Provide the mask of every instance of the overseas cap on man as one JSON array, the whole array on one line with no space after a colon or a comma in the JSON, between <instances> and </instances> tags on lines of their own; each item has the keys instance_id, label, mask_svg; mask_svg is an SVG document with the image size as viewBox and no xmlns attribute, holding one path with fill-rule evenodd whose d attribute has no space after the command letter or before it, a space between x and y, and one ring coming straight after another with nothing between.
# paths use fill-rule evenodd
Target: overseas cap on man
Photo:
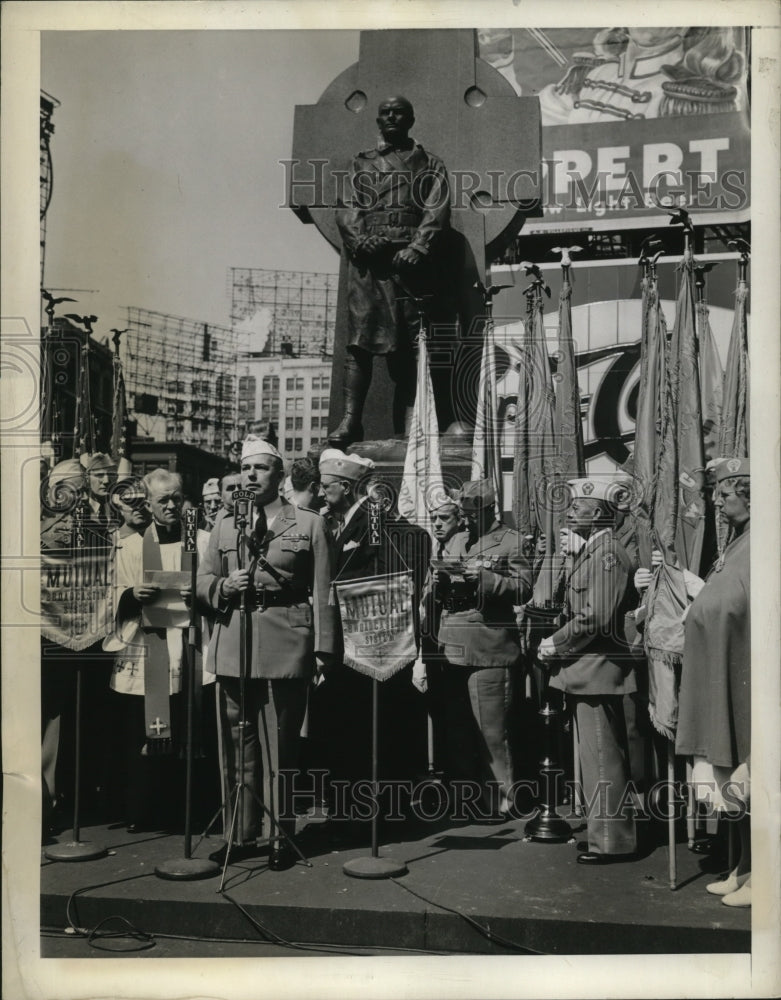
<instances>
[{"instance_id":1,"label":"overseas cap on man","mask_svg":"<svg viewBox=\"0 0 781 1000\"><path fill-rule=\"evenodd\" d=\"M491 507L495 504L495 494L494 487L491 481L486 479L464 482L461 500L461 507L464 512L472 512Z\"/></svg>"},{"instance_id":2,"label":"overseas cap on man","mask_svg":"<svg viewBox=\"0 0 781 1000\"><path fill-rule=\"evenodd\" d=\"M82 454L80 461L87 472L94 472L102 470L116 471L116 464L109 454L98 452L90 454Z\"/></svg>"},{"instance_id":3,"label":"overseas cap on man","mask_svg":"<svg viewBox=\"0 0 781 1000\"><path fill-rule=\"evenodd\" d=\"M567 481L570 491L570 500L581 499L591 499L605 502L617 507L620 500L624 498L625 487L617 483L615 479L601 478L576 478Z\"/></svg>"},{"instance_id":4,"label":"overseas cap on man","mask_svg":"<svg viewBox=\"0 0 781 1000\"><path fill-rule=\"evenodd\" d=\"M282 461L282 456L278 450L265 439L255 435L248 435L242 444L241 459L242 463L247 458L260 455L270 455Z\"/></svg>"},{"instance_id":5,"label":"overseas cap on man","mask_svg":"<svg viewBox=\"0 0 781 1000\"><path fill-rule=\"evenodd\" d=\"M210 478L203 484L202 491L202 498L212 497L221 498L221 494L219 486L219 478Z\"/></svg>"},{"instance_id":6,"label":"overseas cap on man","mask_svg":"<svg viewBox=\"0 0 781 1000\"><path fill-rule=\"evenodd\" d=\"M748 457L732 457L734 458L718 459L714 460L717 464L715 469L716 481L719 483L726 479L738 477L750 477L750 462Z\"/></svg>"},{"instance_id":7,"label":"overseas cap on man","mask_svg":"<svg viewBox=\"0 0 781 1000\"><path fill-rule=\"evenodd\" d=\"M48 503L53 506L57 506L62 502L70 498L75 491L81 490L84 486L84 470L79 460L74 458L61 461L52 468L46 479L46 498Z\"/></svg>"},{"instance_id":8,"label":"overseas cap on man","mask_svg":"<svg viewBox=\"0 0 781 1000\"><path fill-rule=\"evenodd\" d=\"M356 482L375 468L375 464L371 459L360 456L354 453L346 454L338 449L330 448L324 450L320 456L319 467L321 475L330 475Z\"/></svg>"},{"instance_id":9,"label":"overseas cap on man","mask_svg":"<svg viewBox=\"0 0 781 1000\"><path fill-rule=\"evenodd\" d=\"M451 513L459 511L462 491L450 488L443 487L434 491L429 499L428 509L430 514L439 513Z\"/></svg>"}]
</instances>

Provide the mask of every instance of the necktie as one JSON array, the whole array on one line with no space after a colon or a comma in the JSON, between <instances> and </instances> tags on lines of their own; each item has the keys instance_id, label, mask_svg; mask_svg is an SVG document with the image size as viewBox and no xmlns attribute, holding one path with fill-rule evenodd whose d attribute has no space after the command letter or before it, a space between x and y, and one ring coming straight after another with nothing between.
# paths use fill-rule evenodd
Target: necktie
<instances>
[{"instance_id":1,"label":"necktie","mask_svg":"<svg viewBox=\"0 0 781 1000\"><path fill-rule=\"evenodd\" d=\"M254 556L262 552L263 543L268 529L268 524L265 509L261 507L258 510L256 519L251 538L251 546Z\"/></svg>"}]
</instances>

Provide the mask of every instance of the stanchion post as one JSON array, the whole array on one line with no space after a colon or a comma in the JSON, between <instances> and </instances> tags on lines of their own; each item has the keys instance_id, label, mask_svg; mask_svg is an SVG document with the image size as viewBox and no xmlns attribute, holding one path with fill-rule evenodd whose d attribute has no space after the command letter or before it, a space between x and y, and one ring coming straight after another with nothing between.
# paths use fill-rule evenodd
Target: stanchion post
<instances>
[{"instance_id":1,"label":"stanchion post","mask_svg":"<svg viewBox=\"0 0 781 1000\"><path fill-rule=\"evenodd\" d=\"M190 597L190 617L185 654L184 680L186 693L185 776L185 803L184 858L161 862L155 869L155 874L162 879L182 881L203 879L216 876L220 869L218 865L209 858L199 859L192 857L192 779L195 675L197 651L199 640L196 605L197 551L197 508L189 508L184 515L184 551L191 554Z\"/></svg>"},{"instance_id":2,"label":"stanchion post","mask_svg":"<svg viewBox=\"0 0 781 1000\"><path fill-rule=\"evenodd\" d=\"M74 805L72 839L68 842L50 845L45 848L44 855L49 860L70 862L94 860L106 856L107 850L104 846L80 840L80 797L81 775L81 712L82 690L82 662L76 664L75 691L74 776Z\"/></svg>"}]
</instances>

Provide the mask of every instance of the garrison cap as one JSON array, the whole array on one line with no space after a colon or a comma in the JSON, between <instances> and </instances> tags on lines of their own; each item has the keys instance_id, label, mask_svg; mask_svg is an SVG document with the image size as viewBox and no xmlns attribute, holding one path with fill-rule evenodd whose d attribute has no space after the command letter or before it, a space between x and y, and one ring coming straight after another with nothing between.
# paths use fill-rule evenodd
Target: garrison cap
<instances>
[{"instance_id":1,"label":"garrison cap","mask_svg":"<svg viewBox=\"0 0 781 1000\"><path fill-rule=\"evenodd\" d=\"M354 453L348 455L338 449L330 448L323 451L319 460L319 468L321 475L330 475L353 481L357 481L375 468L375 464L371 459L362 457Z\"/></svg>"},{"instance_id":2,"label":"garrison cap","mask_svg":"<svg viewBox=\"0 0 781 1000\"><path fill-rule=\"evenodd\" d=\"M716 481L719 482L729 478L742 477L750 477L750 462L748 457L735 457L726 459L714 460L718 463L715 470L716 477Z\"/></svg>"},{"instance_id":3,"label":"garrison cap","mask_svg":"<svg viewBox=\"0 0 781 1000\"><path fill-rule=\"evenodd\" d=\"M496 499L493 483L487 479L469 481L464 484L461 500L462 511L470 512L492 507Z\"/></svg>"}]
</instances>

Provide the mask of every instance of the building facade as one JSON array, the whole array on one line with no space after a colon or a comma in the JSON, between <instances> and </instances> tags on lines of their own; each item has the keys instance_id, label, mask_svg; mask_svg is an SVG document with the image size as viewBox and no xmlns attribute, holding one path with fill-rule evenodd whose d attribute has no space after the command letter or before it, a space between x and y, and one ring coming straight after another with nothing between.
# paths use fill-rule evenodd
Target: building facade
<instances>
[{"instance_id":1,"label":"building facade","mask_svg":"<svg viewBox=\"0 0 781 1000\"><path fill-rule=\"evenodd\" d=\"M328 431L332 357L328 356L295 357L289 354L256 354L241 358L239 365L240 374L238 379L240 420L248 431L274 425L278 436L278 447L286 461L301 457L311 449L324 445ZM254 420L260 427L252 426Z\"/></svg>"}]
</instances>

